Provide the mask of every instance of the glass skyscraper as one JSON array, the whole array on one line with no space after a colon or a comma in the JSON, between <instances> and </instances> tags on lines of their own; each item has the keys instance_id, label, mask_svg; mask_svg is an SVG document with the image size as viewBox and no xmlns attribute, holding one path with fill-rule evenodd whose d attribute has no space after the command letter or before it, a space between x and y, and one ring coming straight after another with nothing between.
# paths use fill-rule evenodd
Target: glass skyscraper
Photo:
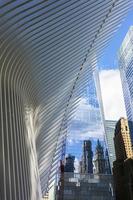
<instances>
[{"instance_id":1,"label":"glass skyscraper","mask_svg":"<svg viewBox=\"0 0 133 200\"><path fill-rule=\"evenodd\" d=\"M119 65L121 77L123 90L125 103L126 109L131 135L132 145L133 143L133 26L131 26L120 48L119 53Z\"/></svg>"},{"instance_id":2,"label":"glass skyscraper","mask_svg":"<svg viewBox=\"0 0 133 200\"><path fill-rule=\"evenodd\" d=\"M108 152L108 153L110 164L111 169L112 171L113 163L116 159L115 153L114 142L114 135L115 131L116 121L110 120L105 120L104 124L105 130L105 135L107 144Z\"/></svg>"}]
</instances>

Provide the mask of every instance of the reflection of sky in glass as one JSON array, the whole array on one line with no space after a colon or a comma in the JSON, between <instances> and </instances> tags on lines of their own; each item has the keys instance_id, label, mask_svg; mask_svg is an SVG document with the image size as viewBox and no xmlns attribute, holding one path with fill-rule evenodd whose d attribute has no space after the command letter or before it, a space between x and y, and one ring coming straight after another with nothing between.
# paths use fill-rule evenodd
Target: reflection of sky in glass
<instances>
[{"instance_id":1,"label":"reflection of sky in glass","mask_svg":"<svg viewBox=\"0 0 133 200\"><path fill-rule=\"evenodd\" d=\"M88 85L84 92L84 94L82 97L77 110L75 114L75 116L72 120L69 127L68 128L68 137L67 141L66 152L67 154L70 153L73 155L75 155L76 158L80 159L82 154L82 148L83 140L86 140L91 139L93 147L93 151L94 149L98 138L99 139L103 141L103 127L99 105L96 93L96 89L94 80L92 77L92 79L88 81Z\"/></svg>"}]
</instances>

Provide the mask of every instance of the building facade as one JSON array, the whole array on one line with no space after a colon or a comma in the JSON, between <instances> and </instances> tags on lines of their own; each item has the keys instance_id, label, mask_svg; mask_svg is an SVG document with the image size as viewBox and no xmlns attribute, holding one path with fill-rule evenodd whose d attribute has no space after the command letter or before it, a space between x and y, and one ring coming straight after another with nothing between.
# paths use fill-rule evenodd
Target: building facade
<instances>
[{"instance_id":1,"label":"building facade","mask_svg":"<svg viewBox=\"0 0 133 200\"><path fill-rule=\"evenodd\" d=\"M131 26L127 34L126 35L125 39L123 41L119 51L119 64L120 72L122 83L123 90L125 103L127 115L129 123L129 125L131 136L132 144L133 142L133 80L132 82L133 76L133 40L133 26Z\"/></svg>"},{"instance_id":2,"label":"building facade","mask_svg":"<svg viewBox=\"0 0 133 200\"><path fill-rule=\"evenodd\" d=\"M117 200L132 200L133 198L133 153L132 146L128 124L128 120L121 118L117 123L116 125L114 139L115 149L116 155L116 159L113 164L113 168L114 184L116 199Z\"/></svg>"},{"instance_id":3,"label":"building facade","mask_svg":"<svg viewBox=\"0 0 133 200\"><path fill-rule=\"evenodd\" d=\"M106 174L112 174L111 166L110 163L108 150L106 148L105 153L105 170Z\"/></svg>"},{"instance_id":4,"label":"building facade","mask_svg":"<svg viewBox=\"0 0 133 200\"><path fill-rule=\"evenodd\" d=\"M78 174L64 173L64 181L59 183L56 190L56 200L89 200L87 199L94 200L113 200L115 199L114 195L113 186L113 179L112 175L103 175L85 174ZM63 187L62 185L63 183Z\"/></svg>"},{"instance_id":5,"label":"building facade","mask_svg":"<svg viewBox=\"0 0 133 200\"><path fill-rule=\"evenodd\" d=\"M117 122L115 130L114 142L116 155L116 160L126 160L128 158L132 158L133 156L132 144L131 141L130 132L128 124L128 120L124 118L122 118Z\"/></svg>"},{"instance_id":6,"label":"building facade","mask_svg":"<svg viewBox=\"0 0 133 200\"><path fill-rule=\"evenodd\" d=\"M105 125L105 135L107 144L108 152L109 159L111 171L112 171L113 163L114 162L116 158L115 153L114 142L114 138L113 140L114 136L115 128L117 122L115 121L109 120L105 120L104 127Z\"/></svg>"}]
</instances>

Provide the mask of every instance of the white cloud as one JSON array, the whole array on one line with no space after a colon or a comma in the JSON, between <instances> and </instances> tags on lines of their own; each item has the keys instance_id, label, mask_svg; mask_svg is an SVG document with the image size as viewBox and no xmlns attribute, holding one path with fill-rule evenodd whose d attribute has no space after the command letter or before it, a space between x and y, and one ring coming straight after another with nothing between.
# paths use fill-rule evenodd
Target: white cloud
<instances>
[{"instance_id":1,"label":"white cloud","mask_svg":"<svg viewBox=\"0 0 133 200\"><path fill-rule=\"evenodd\" d=\"M69 137L68 135L69 141L68 139L70 145L72 143L77 139L80 140L90 139L89 138L103 139L103 125L101 121L100 111L99 108L95 107L87 102L87 99L83 98L82 98L80 102L76 112L75 115L74 119L71 122L69 128Z\"/></svg>"},{"instance_id":2,"label":"white cloud","mask_svg":"<svg viewBox=\"0 0 133 200\"><path fill-rule=\"evenodd\" d=\"M75 173L79 173L79 166L80 166L78 158L75 158L74 164L75 170L74 171Z\"/></svg>"},{"instance_id":3,"label":"white cloud","mask_svg":"<svg viewBox=\"0 0 133 200\"><path fill-rule=\"evenodd\" d=\"M121 117L126 117L125 107L124 102L122 88L120 77L120 73L118 69L117 70L113 70L114 69L110 70L102 70L100 73L100 79L102 95L104 111L105 115L105 119L113 120L117 120Z\"/></svg>"},{"instance_id":4,"label":"white cloud","mask_svg":"<svg viewBox=\"0 0 133 200\"><path fill-rule=\"evenodd\" d=\"M80 140L79 139L83 141L83 140L87 140L92 138L94 139L98 139L103 140L104 132L102 124L101 123L101 127L99 124L99 127L94 127L94 126L90 128L89 126L83 130L70 130L70 135L68 137L68 141L70 145L74 145L72 144L76 143L76 140Z\"/></svg>"}]
</instances>

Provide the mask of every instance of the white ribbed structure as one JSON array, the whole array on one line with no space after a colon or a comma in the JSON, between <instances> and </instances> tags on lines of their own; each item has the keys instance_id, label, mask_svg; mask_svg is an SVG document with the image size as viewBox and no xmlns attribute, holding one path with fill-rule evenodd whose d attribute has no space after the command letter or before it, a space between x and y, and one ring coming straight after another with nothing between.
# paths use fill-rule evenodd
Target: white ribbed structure
<instances>
[{"instance_id":1,"label":"white ribbed structure","mask_svg":"<svg viewBox=\"0 0 133 200\"><path fill-rule=\"evenodd\" d=\"M67 124L73 115L82 94L82 89L86 84L89 77L89 72L95 69L97 59L101 56L103 48L107 46L109 40L118 27L125 14L132 5L132 0L48 0L50 1L42 0L8 0L4 1L0 0L0 7L1 18L0 25L1 50L0 59L0 106L0 199L5 200L37 200L46 193L48 186L51 187L53 181L57 170L57 164L61 155L62 143L66 135Z\"/></svg>"}]
</instances>

